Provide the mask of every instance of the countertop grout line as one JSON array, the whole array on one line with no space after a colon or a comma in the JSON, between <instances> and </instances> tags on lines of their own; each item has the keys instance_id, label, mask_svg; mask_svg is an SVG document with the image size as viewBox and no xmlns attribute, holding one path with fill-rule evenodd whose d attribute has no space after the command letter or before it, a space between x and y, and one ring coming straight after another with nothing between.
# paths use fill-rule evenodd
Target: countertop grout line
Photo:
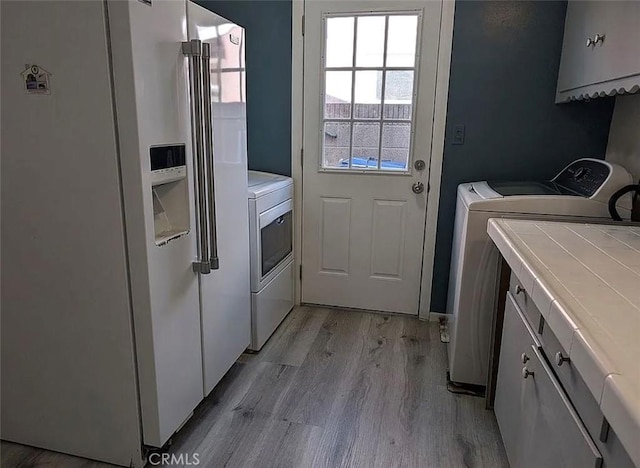
<instances>
[{"instance_id":1,"label":"countertop grout line","mask_svg":"<svg viewBox=\"0 0 640 468\"><path fill-rule=\"evenodd\" d=\"M548 233L541 229L542 232L546 234L548 238L586 269L610 288L619 296L640 312L640 306L633 303L627 296L622 293L614 286L607 281L604 277L597 273L578 258L563 246L561 245L559 241L554 238ZM627 266L622 264L602 250L598 249L609 258L631 272L636 275L634 271L629 269ZM594 247L597 247L567 226L565 228L579 237ZM569 289L565 287L571 296L577 298ZM516 233L519 239L524 243L526 242ZM538 227L537 223L535 227Z\"/></svg>"}]
</instances>

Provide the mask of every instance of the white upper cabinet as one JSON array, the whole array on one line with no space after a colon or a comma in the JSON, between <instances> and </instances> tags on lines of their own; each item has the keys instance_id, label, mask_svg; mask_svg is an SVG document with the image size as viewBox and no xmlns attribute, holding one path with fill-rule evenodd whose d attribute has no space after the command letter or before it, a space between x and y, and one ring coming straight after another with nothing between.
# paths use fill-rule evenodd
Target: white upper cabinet
<instances>
[{"instance_id":1,"label":"white upper cabinet","mask_svg":"<svg viewBox=\"0 0 640 468\"><path fill-rule=\"evenodd\" d=\"M640 0L624 1L587 1L573 0L568 2L563 45L557 88L556 102L565 102L569 100L591 98L625 92L636 92L640 87Z\"/></svg>"}]
</instances>

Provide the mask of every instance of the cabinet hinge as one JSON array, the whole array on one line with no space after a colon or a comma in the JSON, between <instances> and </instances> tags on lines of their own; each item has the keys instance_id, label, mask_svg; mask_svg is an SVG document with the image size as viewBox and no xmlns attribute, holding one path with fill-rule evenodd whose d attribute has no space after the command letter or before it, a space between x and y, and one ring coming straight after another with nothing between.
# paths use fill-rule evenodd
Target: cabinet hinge
<instances>
[{"instance_id":1,"label":"cabinet hinge","mask_svg":"<svg viewBox=\"0 0 640 468\"><path fill-rule=\"evenodd\" d=\"M304 151L302 147L300 150L300 164L302 168L304 165Z\"/></svg>"},{"instance_id":2,"label":"cabinet hinge","mask_svg":"<svg viewBox=\"0 0 640 468\"><path fill-rule=\"evenodd\" d=\"M299 279L302 280L302 263L299 268Z\"/></svg>"},{"instance_id":3,"label":"cabinet hinge","mask_svg":"<svg viewBox=\"0 0 640 468\"><path fill-rule=\"evenodd\" d=\"M305 15L302 15L301 24L301 28L302 36L306 35L305 34Z\"/></svg>"}]
</instances>

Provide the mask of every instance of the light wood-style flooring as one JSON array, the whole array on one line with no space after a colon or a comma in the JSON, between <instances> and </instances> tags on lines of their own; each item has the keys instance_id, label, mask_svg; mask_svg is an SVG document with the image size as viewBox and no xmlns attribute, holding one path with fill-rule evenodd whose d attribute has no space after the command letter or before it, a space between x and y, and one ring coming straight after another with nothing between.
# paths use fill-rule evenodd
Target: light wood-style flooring
<instances>
[{"instance_id":1,"label":"light wood-style flooring","mask_svg":"<svg viewBox=\"0 0 640 468\"><path fill-rule=\"evenodd\" d=\"M446 388L446 346L439 341L438 324L401 316L308 307L301 307L294 310L259 354L243 356L202 404L196 409L193 417L173 439L169 451L176 454L199 453L200 467L289 467L293 468L314 467L453 467L508 467L507 461L493 413L484 409L484 400L476 397L450 394ZM104 467L108 465L15 444L3 442L1 446L1 467Z\"/></svg>"}]
</instances>

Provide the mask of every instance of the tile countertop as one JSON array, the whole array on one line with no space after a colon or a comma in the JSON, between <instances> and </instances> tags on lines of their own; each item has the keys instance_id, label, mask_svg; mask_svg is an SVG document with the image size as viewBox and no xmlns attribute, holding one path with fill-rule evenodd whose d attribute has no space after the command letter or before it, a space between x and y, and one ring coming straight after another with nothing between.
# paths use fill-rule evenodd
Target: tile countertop
<instances>
[{"instance_id":1,"label":"tile countertop","mask_svg":"<svg viewBox=\"0 0 640 468\"><path fill-rule=\"evenodd\" d=\"M636 465L640 467L640 226L594 224L498 219L489 219L488 233L564 348L569 354L573 366L577 369L600 406L602 412L618 436Z\"/></svg>"}]
</instances>

